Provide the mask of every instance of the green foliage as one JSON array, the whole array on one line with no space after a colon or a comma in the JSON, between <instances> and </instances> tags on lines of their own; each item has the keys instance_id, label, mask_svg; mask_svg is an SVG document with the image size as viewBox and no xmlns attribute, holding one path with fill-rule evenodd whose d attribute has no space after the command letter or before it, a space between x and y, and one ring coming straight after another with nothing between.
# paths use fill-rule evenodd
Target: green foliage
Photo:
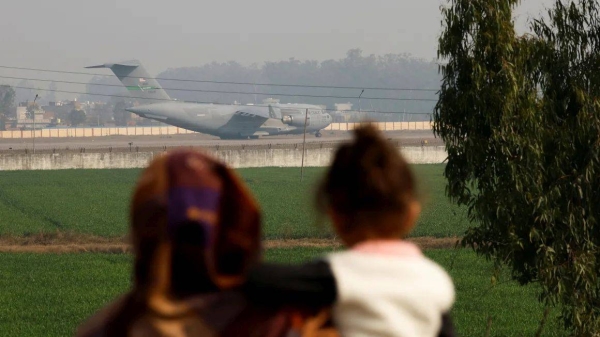
<instances>
[{"instance_id":1,"label":"green foliage","mask_svg":"<svg viewBox=\"0 0 600 337\"><path fill-rule=\"evenodd\" d=\"M129 288L132 257L126 254L16 254L0 253L2 276L0 280L0 316L2 320L0 336L73 336L76 328L85 319ZM488 317L492 317L491 337L510 336L533 336L543 314L543 308L536 300L537 286L522 287L501 277L499 285L492 288L487 274L493 265L479 259L470 251L436 250L425 253L448 270L455 284L458 299L451 313L459 336L484 336ZM269 249L265 251L265 257L268 261L287 263L297 263L321 256L329 250L316 248L298 247L297 248ZM548 322L542 336L564 336L565 332L553 322Z\"/></svg>"},{"instance_id":2,"label":"green foliage","mask_svg":"<svg viewBox=\"0 0 600 337\"><path fill-rule=\"evenodd\" d=\"M26 112L26 117L29 119L33 120L35 116L36 111L39 111L40 108L38 103L33 102L29 102L27 103Z\"/></svg>"},{"instance_id":3,"label":"green foliage","mask_svg":"<svg viewBox=\"0 0 600 337\"><path fill-rule=\"evenodd\" d=\"M115 103L113 110L113 114L115 123L118 126L127 126L128 123L131 119L131 113L125 110L126 108L131 107L131 104L129 104L123 100L120 100Z\"/></svg>"},{"instance_id":4,"label":"green foliage","mask_svg":"<svg viewBox=\"0 0 600 337\"><path fill-rule=\"evenodd\" d=\"M5 85L0 85L0 131L5 130L5 124L9 114L14 105L15 92L13 88L9 86Z\"/></svg>"},{"instance_id":5,"label":"green foliage","mask_svg":"<svg viewBox=\"0 0 600 337\"><path fill-rule=\"evenodd\" d=\"M84 170L0 172L0 234L18 235L60 231L107 236L120 236L127 233L129 198L140 171L135 169L121 170ZM312 201L314 185L324 169L305 169L305 180L301 184L299 168L262 168L237 170L257 198L263 211L263 230L265 238L302 238L331 236L323 226L317 226ZM444 196L443 165L414 165L414 169L423 191L423 214L412 236L430 236L441 237L462 235L468 225L464 209L451 204Z\"/></svg>"},{"instance_id":6,"label":"green foliage","mask_svg":"<svg viewBox=\"0 0 600 337\"><path fill-rule=\"evenodd\" d=\"M5 85L0 85L0 113L4 114L8 114L10 109L14 107L15 92L13 88L11 86Z\"/></svg>"},{"instance_id":7,"label":"green foliage","mask_svg":"<svg viewBox=\"0 0 600 337\"><path fill-rule=\"evenodd\" d=\"M86 119L87 119L85 111L77 109L73 109L69 114L69 120L71 125L73 126L77 126L81 124L85 123Z\"/></svg>"},{"instance_id":8,"label":"green foliage","mask_svg":"<svg viewBox=\"0 0 600 337\"><path fill-rule=\"evenodd\" d=\"M600 260L598 225L600 194L600 88L600 16L598 3L594 0L581 0L564 5L559 0L549 12L549 20L537 19L532 24L533 35L515 36L511 10L520 2L516 0L452 0L450 6L442 9L444 30L439 41L439 56L448 62L440 68L444 78L434 116L435 131L446 143L449 159L444 173L448 181L447 193L457 204L468 206L468 216L477 226L469 229L462 243L495 260L497 267L508 264L513 278L524 284L537 281L541 286L540 299L547 305L560 304L563 321L578 336L589 336L600 329L600 283L597 276Z\"/></svg>"}]
</instances>

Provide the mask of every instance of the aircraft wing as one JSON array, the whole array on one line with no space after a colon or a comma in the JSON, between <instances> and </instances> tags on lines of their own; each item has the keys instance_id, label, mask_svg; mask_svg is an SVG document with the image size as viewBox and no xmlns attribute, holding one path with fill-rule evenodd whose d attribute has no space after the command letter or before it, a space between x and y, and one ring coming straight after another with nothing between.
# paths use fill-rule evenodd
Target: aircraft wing
<instances>
[{"instance_id":1,"label":"aircraft wing","mask_svg":"<svg viewBox=\"0 0 600 337\"><path fill-rule=\"evenodd\" d=\"M242 109L235 112L233 114L227 123L226 122L225 128L230 129L228 128L239 130L235 132L238 132L244 136L251 136L256 135L257 131L270 119L267 111L261 111L255 110L251 108L247 109Z\"/></svg>"},{"instance_id":2,"label":"aircraft wing","mask_svg":"<svg viewBox=\"0 0 600 337\"><path fill-rule=\"evenodd\" d=\"M251 120L260 121L261 123L269 119L269 116L264 116L261 114L250 111L247 111L239 110L234 113L234 116L237 116L238 118L250 121Z\"/></svg>"}]
</instances>

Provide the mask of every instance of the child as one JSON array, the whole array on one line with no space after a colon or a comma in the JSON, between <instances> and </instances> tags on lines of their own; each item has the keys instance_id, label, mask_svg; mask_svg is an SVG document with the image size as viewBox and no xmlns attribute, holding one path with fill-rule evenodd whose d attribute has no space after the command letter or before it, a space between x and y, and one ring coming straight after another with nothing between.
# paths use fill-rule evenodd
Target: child
<instances>
[{"instance_id":1,"label":"child","mask_svg":"<svg viewBox=\"0 0 600 337\"><path fill-rule=\"evenodd\" d=\"M365 126L355 130L354 141L339 148L317 195L317 205L330 219L337 234L348 250L329 254L325 259L299 266L287 266L263 264L251 272L245 290L251 299L264 305L284 305L301 306L314 309L331 306L334 326L342 336L402 336L427 337L453 335L448 314L455 296L452 280L442 268L422 254L418 247L404 240L415 225L421 209L416 197L414 178L408 165L395 147L383 138L373 126Z\"/></svg>"}]
</instances>

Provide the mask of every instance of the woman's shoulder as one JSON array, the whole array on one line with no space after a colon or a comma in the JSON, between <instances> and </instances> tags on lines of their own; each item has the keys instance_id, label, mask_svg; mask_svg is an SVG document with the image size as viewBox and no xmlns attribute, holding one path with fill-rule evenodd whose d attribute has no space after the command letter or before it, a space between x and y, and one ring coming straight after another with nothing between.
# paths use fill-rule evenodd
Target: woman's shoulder
<instances>
[{"instance_id":1,"label":"woman's shoulder","mask_svg":"<svg viewBox=\"0 0 600 337\"><path fill-rule=\"evenodd\" d=\"M107 336L105 332L108 321L114 317L119 310L124 304L129 295L129 293L120 297L104 307L81 324L77 329L76 336L79 337L102 337Z\"/></svg>"}]
</instances>

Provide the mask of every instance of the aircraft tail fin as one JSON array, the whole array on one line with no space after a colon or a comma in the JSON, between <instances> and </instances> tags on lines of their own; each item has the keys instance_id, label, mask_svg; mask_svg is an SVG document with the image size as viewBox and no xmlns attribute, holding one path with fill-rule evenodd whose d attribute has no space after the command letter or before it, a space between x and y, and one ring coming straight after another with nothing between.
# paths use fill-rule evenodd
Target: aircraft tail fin
<instances>
[{"instance_id":1,"label":"aircraft tail fin","mask_svg":"<svg viewBox=\"0 0 600 337\"><path fill-rule=\"evenodd\" d=\"M269 117L274 119L278 119L279 118L273 107L269 104L268 106L269 112Z\"/></svg>"},{"instance_id":2,"label":"aircraft tail fin","mask_svg":"<svg viewBox=\"0 0 600 337\"><path fill-rule=\"evenodd\" d=\"M127 89L132 97L140 99L156 101L171 100L169 96L160 85L156 79L151 77L139 61L135 60L116 63L108 63L100 65L85 67L89 69L104 68L110 68Z\"/></svg>"}]
</instances>

